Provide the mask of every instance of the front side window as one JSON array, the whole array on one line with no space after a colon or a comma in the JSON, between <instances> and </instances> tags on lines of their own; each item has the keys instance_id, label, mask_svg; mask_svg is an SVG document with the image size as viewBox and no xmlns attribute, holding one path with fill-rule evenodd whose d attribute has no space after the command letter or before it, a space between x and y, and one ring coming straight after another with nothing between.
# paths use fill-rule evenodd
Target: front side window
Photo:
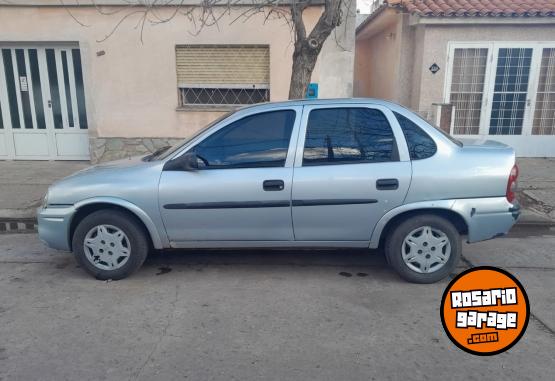
<instances>
[{"instance_id":1,"label":"front side window","mask_svg":"<svg viewBox=\"0 0 555 381\"><path fill-rule=\"evenodd\" d=\"M281 110L279 111L267 112L249 116L234 122L216 132L191 149L199 157L201 169L242 168L271 167L284 167L296 113L292 110Z\"/></svg>"},{"instance_id":2,"label":"front side window","mask_svg":"<svg viewBox=\"0 0 555 381\"><path fill-rule=\"evenodd\" d=\"M406 140L411 160L418 160L428 158L432 156L436 153L437 148L434 140L430 137L417 125L412 121L404 116L394 111L394 113L400 125Z\"/></svg>"},{"instance_id":3,"label":"front side window","mask_svg":"<svg viewBox=\"0 0 555 381\"><path fill-rule=\"evenodd\" d=\"M365 108L327 108L311 110L308 120L303 159L303 166L318 165L343 164L394 161L398 160L397 147L392 130L384 114L380 110Z\"/></svg>"},{"instance_id":4,"label":"front side window","mask_svg":"<svg viewBox=\"0 0 555 381\"><path fill-rule=\"evenodd\" d=\"M178 45L176 49L176 64L180 107L215 106L244 105L270 101L270 64L269 47L264 45Z\"/></svg>"}]
</instances>

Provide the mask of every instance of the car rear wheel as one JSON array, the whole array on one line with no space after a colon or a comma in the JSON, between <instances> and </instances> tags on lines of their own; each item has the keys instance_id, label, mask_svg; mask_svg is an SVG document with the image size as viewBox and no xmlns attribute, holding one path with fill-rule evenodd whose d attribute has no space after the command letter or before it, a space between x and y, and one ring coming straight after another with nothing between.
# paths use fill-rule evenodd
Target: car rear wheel
<instances>
[{"instance_id":1,"label":"car rear wheel","mask_svg":"<svg viewBox=\"0 0 555 381\"><path fill-rule=\"evenodd\" d=\"M452 223L445 218L434 215L421 215L408 218L393 229L386 241L385 252L389 263L399 274L403 279L416 283L433 283L446 277L454 270L460 258L462 249L460 234Z\"/></svg>"},{"instance_id":2,"label":"car rear wheel","mask_svg":"<svg viewBox=\"0 0 555 381\"><path fill-rule=\"evenodd\" d=\"M101 280L111 279L116 280L124 278L136 271L143 263L149 251L149 245L143 228L134 218L122 212L115 210L100 210L85 217L78 225L73 236L72 248L79 263L88 273Z\"/></svg>"}]
</instances>

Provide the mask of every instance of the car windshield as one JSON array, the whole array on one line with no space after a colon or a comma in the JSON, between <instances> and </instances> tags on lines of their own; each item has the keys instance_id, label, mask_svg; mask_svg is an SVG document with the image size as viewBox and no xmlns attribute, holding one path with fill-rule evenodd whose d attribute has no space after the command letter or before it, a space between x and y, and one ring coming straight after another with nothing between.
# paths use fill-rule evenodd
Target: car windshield
<instances>
[{"instance_id":1,"label":"car windshield","mask_svg":"<svg viewBox=\"0 0 555 381\"><path fill-rule=\"evenodd\" d=\"M199 130L199 131L192 136L188 138L173 146L169 146L163 147L152 153L144 157L143 160L148 161L158 160L162 160L170 156L175 152L188 143L197 137L216 124L234 114L238 110L234 110L227 113L223 115Z\"/></svg>"}]
</instances>

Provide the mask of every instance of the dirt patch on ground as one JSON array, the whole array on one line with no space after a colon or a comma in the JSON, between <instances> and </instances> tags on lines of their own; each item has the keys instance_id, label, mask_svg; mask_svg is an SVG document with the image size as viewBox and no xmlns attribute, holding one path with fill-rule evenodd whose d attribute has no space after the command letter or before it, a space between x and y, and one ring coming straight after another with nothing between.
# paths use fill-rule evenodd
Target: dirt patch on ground
<instances>
[{"instance_id":1,"label":"dirt patch on ground","mask_svg":"<svg viewBox=\"0 0 555 381\"><path fill-rule=\"evenodd\" d=\"M517 198L523 208L530 209L542 214L543 214L550 219L550 215L555 209L552 205L547 204L541 200L534 197L529 192L525 190L517 191Z\"/></svg>"}]
</instances>

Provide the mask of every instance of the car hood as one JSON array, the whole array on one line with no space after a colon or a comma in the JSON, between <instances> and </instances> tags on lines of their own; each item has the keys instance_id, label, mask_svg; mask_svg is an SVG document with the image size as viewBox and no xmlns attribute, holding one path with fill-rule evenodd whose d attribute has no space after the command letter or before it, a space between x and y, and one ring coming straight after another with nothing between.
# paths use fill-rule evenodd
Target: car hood
<instances>
[{"instance_id":1,"label":"car hood","mask_svg":"<svg viewBox=\"0 0 555 381\"><path fill-rule=\"evenodd\" d=\"M115 197L127 199L132 195L147 189L156 189L163 164L161 161L144 161L139 157L125 159L99 164L86 168L60 180L51 185L49 189L49 203L72 204L85 199L95 197Z\"/></svg>"},{"instance_id":2,"label":"car hood","mask_svg":"<svg viewBox=\"0 0 555 381\"><path fill-rule=\"evenodd\" d=\"M90 166L74 173L61 180L62 181L68 178L71 178L77 176L81 176L85 174L90 174L96 172L115 170L139 166L143 166L148 165L149 162L146 162L141 159L145 156L137 156L134 157L106 162Z\"/></svg>"}]
</instances>

